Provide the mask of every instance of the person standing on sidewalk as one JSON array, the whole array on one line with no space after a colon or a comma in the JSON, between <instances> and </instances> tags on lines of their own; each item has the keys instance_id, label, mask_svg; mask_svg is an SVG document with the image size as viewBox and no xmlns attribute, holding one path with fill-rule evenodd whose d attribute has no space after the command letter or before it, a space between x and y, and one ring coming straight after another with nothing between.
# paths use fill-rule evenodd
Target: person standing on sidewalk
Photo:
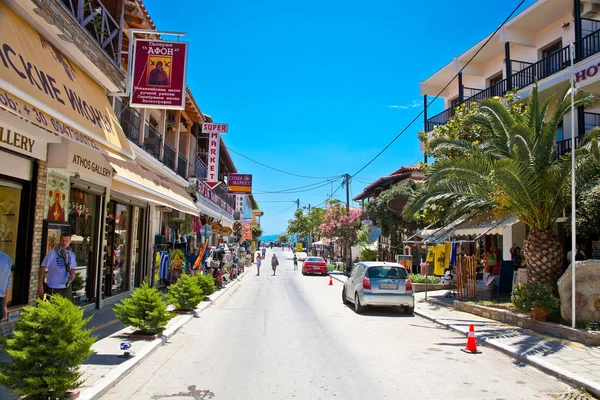
<instances>
[{"instance_id":1,"label":"person standing on sidewalk","mask_svg":"<svg viewBox=\"0 0 600 400\"><path fill-rule=\"evenodd\" d=\"M297 253L294 253L293 258L294 270L297 270L298 268L298 258L296 254Z\"/></svg>"},{"instance_id":2,"label":"person standing on sidewalk","mask_svg":"<svg viewBox=\"0 0 600 400\"><path fill-rule=\"evenodd\" d=\"M279 262L275 254L273 254L273 256L271 260L271 264L273 271L273 275L274 277L276 273L276 269L279 264Z\"/></svg>"},{"instance_id":3,"label":"person standing on sidewalk","mask_svg":"<svg viewBox=\"0 0 600 400\"><path fill-rule=\"evenodd\" d=\"M261 257L260 255L256 255L256 259L255 260L257 268L257 275L255 276L259 276L260 274L261 261Z\"/></svg>"},{"instance_id":4,"label":"person standing on sidewalk","mask_svg":"<svg viewBox=\"0 0 600 400\"><path fill-rule=\"evenodd\" d=\"M266 255L266 248L263 244L262 251L262 259L265 259Z\"/></svg>"},{"instance_id":5,"label":"person standing on sidewalk","mask_svg":"<svg viewBox=\"0 0 600 400\"><path fill-rule=\"evenodd\" d=\"M51 295L58 294L72 301L72 291L71 284L75 278L76 260L75 256L70 247L71 237L71 233L62 233L60 237L60 243L53 249L48 252L44 258L40 267L39 274L38 295L43 299L44 293ZM48 275L46 284L44 287L44 278L46 270L48 270Z\"/></svg>"},{"instance_id":6,"label":"person standing on sidewalk","mask_svg":"<svg viewBox=\"0 0 600 400\"><path fill-rule=\"evenodd\" d=\"M11 296L12 288L11 282L12 278L12 267L13 263L11 258L6 254L0 250L0 297L2 297L2 303L1 316L0 320L4 320L7 319L8 300Z\"/></svg>"}]
</instances>

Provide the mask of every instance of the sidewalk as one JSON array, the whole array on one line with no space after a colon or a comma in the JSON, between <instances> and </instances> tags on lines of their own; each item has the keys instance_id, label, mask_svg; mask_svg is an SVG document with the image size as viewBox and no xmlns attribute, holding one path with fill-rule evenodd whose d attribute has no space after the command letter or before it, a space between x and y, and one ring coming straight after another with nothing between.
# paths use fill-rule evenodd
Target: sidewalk
<instances>
[{"instance_id":1,"label":"sidewalk","mask_svg":"<svg viewBox=\"0 0 600 400\"><path fill-rule=\"evenodd\" d=\"M81 366L85 383L80 389L80 400L90 400L99 398L122 379L160 346L164 344L188 322L194 318L198 318L200 313L210 306L218 299L238 286L238 282L248 273L250 268L246 268L242 274L222 289L212 294L196 308L195 312L191 314L178 315L170 320L163 335L154 340L130 339L126 336L135 330L125 326L115 318L111 307L85 312L86 316L95 314L86 327L92 329L92 335L98 337L93 346L93 353ZM127 358L123 357L123 352L120 348L120 343L125 341L133 345L129 350L134 356ZM0 399L17 399L16 395L8 391L0 385ZM9 361L7 356L0 348L0 361Z\"/></svg>"},{"instance_id":2,"label":"sidewalk","mask_svg":"<svg viewBox=\"0 0 600 400\"><path fill-rule=\"evenodd\" d=\"M517 327L503 324L497 321L454 310L451 305L455 299L443 297L447 290L428 292L428 300L425 302L425 293L415 293L415 314L437 323L466 336L470 325L474 325L478 343L493 348L514 358L517 365L521 363L529 364L577 389L583 388L596 396L600 397L600 347L592 347L577 343L538 334L534 332ZM344 283L347 278L340 275L332 275L334 279Z\"/></svg>"}]
</instances>

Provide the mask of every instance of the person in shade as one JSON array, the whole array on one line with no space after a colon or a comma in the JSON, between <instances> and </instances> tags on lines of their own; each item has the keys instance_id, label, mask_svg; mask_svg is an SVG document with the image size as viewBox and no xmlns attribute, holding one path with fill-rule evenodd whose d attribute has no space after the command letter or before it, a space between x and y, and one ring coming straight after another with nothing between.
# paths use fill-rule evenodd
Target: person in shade
<instances>
[{"instance_id":1,"label":"person in shade","mask_svg":"<svg viewBox=\"0 0 600 400\"><path fill-rule=\"evenodd\" d=\"M261 257L260 255L256 255L255 262L256 262L257 270L257 276L261 275L260 274L261 262Z\"/></svg>"},{"instance_id":2,"label":"person in shade","mask_svg":"<svg viewBox=\"0 0 600 400\"><path fill-rule=\"evenodd\" d=\"M0 309L1 315L0 320L4 320L7 319L8 298L9 299L11 295L12 287L11 283L12 279L12 259L8 255L1 251L0 252L0 297L2 297L2 308Z\"/></svg>"},{"instance_id":3,"label":"person in shade","mask_svg":"<svg viewBox=\"0 0 600 400\"><path fill-rule=\"evenodd\" d=\"M271 260L271 264L273 271L273 275L271 276L275 276L276 275L276 271L277 267L279 264L279 262L276 255L274 253Z\"/></svg>"},{"instance_id":4,"label":"person in shade","mask_svg":"<svg viewBox=\"0 0 600 400\"><path fill-rule=\"evenodd\" d=\"M57 294L70 300L73 300L71 284L75 278L76 262L75 255L70 248L71 238L71 233L62 233L60 237L60 243L53 249L48 252L44 258L40 267L39 276L38 295L43 298L44 293L51 295ZM44 278L46 270L48 271L46 286L44 288Z\"/></svg>"}]
</instances>

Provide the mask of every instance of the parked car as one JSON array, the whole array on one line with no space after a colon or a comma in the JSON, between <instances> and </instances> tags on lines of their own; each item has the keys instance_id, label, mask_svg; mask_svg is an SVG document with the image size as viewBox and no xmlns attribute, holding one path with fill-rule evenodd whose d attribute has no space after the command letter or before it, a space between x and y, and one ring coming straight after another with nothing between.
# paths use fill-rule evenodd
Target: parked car
<instances>
[{"instance_id":1,"label":"parked car","mask_svg":"<svg viewBox=\"0 0 600 400\"><path fill-rule=\"evenodd\" d=\"M322 257L307 257L305 262L303 263L302 272L303 275L312 274L322 274L327 275L328 271L327 270L327 264Z\"/></svg>"},{"instance_id":2,"label":"parked car","mask_svg":"<svg viewBox=\"0 0 600 400\"><path fill-rule=\"evenodd\" d=\"M345 304L353 303L355 311L360 314L369 306L398 307L402 307L406 314L412 314L414 310L414 295L411 281L405 268L401 265L396 263L382 262L358 262L354 267L349 277L344 284L342 292L342 299Z\"/></svg>"}]
</instances>

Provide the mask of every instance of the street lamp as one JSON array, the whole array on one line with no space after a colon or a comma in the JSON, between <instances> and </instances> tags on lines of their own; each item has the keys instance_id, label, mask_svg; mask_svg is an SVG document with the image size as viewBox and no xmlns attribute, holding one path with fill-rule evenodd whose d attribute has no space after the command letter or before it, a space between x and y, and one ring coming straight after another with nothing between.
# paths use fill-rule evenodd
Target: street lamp
<instances>
[{"instance_id":1,"label":"street lamp","mask_svg":"<svg viewBox=\"0 0 600 400\"><path fill-rule=\"evenodd\" d=\"M572 322L572 327L576 328L576 273L575 269L576 247L576 187L575 178L576 158L575 151L576 147L575 142L575 109L574 105L575 95L574 67L575 51L575 44L571 42L570 49L570 55L571 59L570 66L570 79L571 111L571 197L571 245L572 291L572 308L571 312Z\"/></svg>"}]
</instances>

